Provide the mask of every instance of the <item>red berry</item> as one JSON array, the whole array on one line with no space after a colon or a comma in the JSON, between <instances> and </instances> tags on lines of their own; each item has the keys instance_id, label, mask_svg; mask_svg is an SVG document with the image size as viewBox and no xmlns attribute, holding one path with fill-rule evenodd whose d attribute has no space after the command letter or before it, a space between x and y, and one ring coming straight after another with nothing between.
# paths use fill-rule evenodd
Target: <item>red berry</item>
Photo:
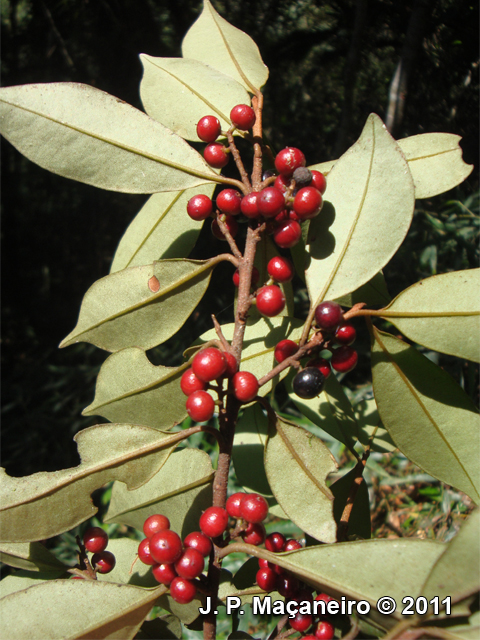
<instances>
[{"instance_id":1,"label":"red berry","mask_svg":"<svg viewBox=\"0 0 480 640\"><path fill-rule=\"evenodd\" d=\"M256 575L256 581L259 587L265 591L270 592L275 589L277 576L276 573L269 568L260 568Z\"/></svg>"},{"instance_id":2,"label":"red berry","mask_svg":"<svg viewBox=\"0 0 480 640\"><path fill-rule=\"evenodd\" d=\"M188 546L174 565L175 570L179 576L189 579L193 579L199 576L202 572L204 568L204 556L197 550Z\"/></svg>"},{"instance_id":3,"label":"red berry","mask_svg":"<svg viewBox=\"0 0 480 640\"><path fill-rule=\"evenodd\" d=\"M326 380L331 372L330 364L327 359L321 358L317 358L311 360L306 363L306 368L312 367L316 367L323 375Z\"/></svg>"},{"instance_id":4,"label":"red berry","mask_svg":"<svg viewBox=\"0 0 480 640\"><path fill-rule=\"evenodd\" d=\"M194 584L189 580L181 577L175 577L172 581L170 585L170 594L173 599L180 604L187 604L191 602L194 598L196 594L196 588Z\"/></svg>"},{"instance_id":5,"label":"red berry","mask_svg":"<svg viewBox=\"0 0 480 640\"><path fill-rule=\"evenodd\" d=\"M211 395L205 391L200 390L194 392L188 396L186 403L187 414L196 422L206 422L212 418L215 408L215 404Z\"/></svg>"},{"instance_id":6,"label":"red berry","mask_svg":"<svg viewBox=\"0 0 480 640\"><path fill-rule=\"evenodd\" d=\"M305 155L298 149L291 147L287 147L278 153L275 159L275 167L280 174L286 177L292 176L295 169L306 165Z\"/></svg>"},{"instance_id":7,"label":"red berry","mask_svg":"<svg viewBox=\"0 0 480 640\"><path fill-rule=\"evenodd\" d=\"M289 619L290 626L297 631L302 632L306 631L312 625L313 621L313 616L309 614L303 614L298 612L293 619Z\"/></svg>"},{"instance_id":8,"label":"red berry","mask_svg":"<svg viewBox=\"0 0 480 640\"><path fill-rule=\"evenodd\" d=\"M159 583L167 586L170 585L173 579L177 577L177 574L174 568L173 564L162 563L164 564L157 564L153 567L152 572L153 576Z\"/></svg>"},{"instance_id":9,"label":"red berry","mask_svg":"<svg viewBox=\"0 0 480 640\"><path fill-rule=\"evenodd\" d=\"M259 194L257 201L258 212L266 218L273 218L285 208L285 199L283 193L274 187L265 187Z\"/></svg>"},{"instance_id":10,"label":"red berry","mask_svg":"<svg viewBox=\"0 0 480 640\"><path fill-rule=\"evenodd\" d=\"M283 192L287 190L290 186L291 178L288 178L282 175L278 175L280 176L277 176L274 183L274 187L278 189Z\"/></svg>"},{"instance_id":11,"label":"red berry","mask_svg":"<svg viewBox=\"0 0 480 640\"><path fill-rule=\"evenodd\" d=\"M278 256L273 258L268 262L267 267L268 274L276 281L282 283L289 282L293 279L294 273L294 268L291 262L288 258Z\"/></svg>"},{"instance_id":12,"label":"red berry","mask_svg":"<svg viewBox=\"0 0 480 640\"><path fill-rule=\"evenodd\" d=\"M283 551L286 542L286 538L280 532L275 532L268 535L265 541L265 548L269 551L276 553L279 553Z\"/></svg>"},{"instance_id":13,"label":"red berry","mask_svg":"<svg viewBox=\"0 0 480 640\"><path fill-rule=\"evenodd\" d=\"M240 401L246 403L254 399L258 393L259 385L258 381L254 374L244 371L240 371L234 375L233 380L234 393L236 398Z\"/></svg>"},{"instance_id":14,"label":"red berry","mask_svg":"<svg viewBox=\"0 0 480 640\"><path fill-rule=\"evenodd\" d=\"M215 141L221 132L221 125L219 121L216 117L211 115L207 115L200 119L197 125L197 134L200 139L201 140L208 143Z\"/></svg>"},{"instance_id":15,"label":"red berry","mask_svg":"<svg viewBox=\"0 0 480 640\"><path fill-rule=\"evenodd\" d=\"M231 516L235 518L241 518L240 507L241 501L246 497L246 493L238 492L229 497L226 503L226 507L227 513Z\"/></svg>"},{"instance_id":16,"label":"red berry","mask_svg":"<svg viewBox=\"0 0 480 640\"><path fill-rule=\"evenodd\" d=\"M232 378L238 369L238 364L236 358L230 353L224 351L224 355L227 362L227 367L225 371L224 376L228 378Z\"/></svg>"},{"instance_id":17,"label":"red berry","mask_svg":"<svg viewBox=\"0 0 480 640\"><path fill-rule=\"evenodd\" d=\"M226 226L228 231L232 237L235 237L238 231L238 223L233 216L225 216L224 223ZM226 238L221 230L217 220L216 219L212 221L211 229L214 236L218 239L222 241L226 241Z\"/></svg>"},{"instance_id":18,"label":"red berry","mask_svg":"<svg viewBox=\"0 0 480 640\"><path fill-rule=\"evenodd\" d=\"M91 527L87 529L83 537L83 543L87 551L94 553L98 553L103 551L106 549L108 542L108 535L102 528L98 527Z\"/></svg>"},{"instance_id":19,"label":"red berry","mask_svg":"<svg viewBox=\"0 0 480 640\"><path fill-rule=\"evenodd\" d=\"M222 535L227 528L228 520L228 515L226 510L220 507L213 506L208 508L207 508L201 516L199 522L201 531L207 536L213 538Z\"/></svg>"},{"instance_id":20,"label":"red berry","mask_svg":"<svg viewBox=\"0 0 480 640\"><path fill-rule=\"evenodd\" d=\"M222 212L226 214L233 215L238 215L241 210L241 205L242 197L240 193L234 189L223 189L217 196L216 201L217 208Z\"/></svg>"},{"instance_id":21,"label":"red berry","mask_svg":"<svg viewBox=\"0 0 480 640\"><path fill-rule=\"evenodd\" d=\"M241 203L241 211L246 218L253 219L259 217L260 213L258 209L257 201L259 193L257 192L251 192L242 198Z\"/></svg>"},{"instance_id":22,"label":"red berry","mask_svg":"<svg viewBox=\"0 0 480 640\"><path fill-rule=\"evenodd\" d=\"M165 516L161 514L154 514L146 519L143 526L143 531L145 535L149 538L156 533L163 530L170 529L170 523L169 519Z\"/></svg>"},{"instance_id":23,"label":"red berry","mask_svg":"<svg viewBox=\"0 0 480 640\"><path fill-rule=\"evenodd\" d=\"M303 548L301 544L296 540L292 539L290 539L286 541L285 546L283 550L284 552L291 551L292 551Z\"/></svg>"},{"instance_id":24,"label":"red berry","mask_svg":"<svg viewBox=\"0 0 480 640\"><path fill-rule=\"evenodd\" d=\"M301 220L309 219L314 217L319 213L323 203L322 197L319 191L313 187L308 186L300 189L295 196L293 204L293 208L295 212Z\"/></svg>"},{"instance_id":25,"label":"red berry","mask_svg":"<svg viewBox=\"0 0 480 640\"><path fill-rule=\"evenodd\" d=\"M226 149L222 144L215 142L210 142L205 148L203 153L205 161L214 168L223 168L227 164L229 159L229 155Z\"/></svg>"},{"instance_id":26,"label":"red berry","mask_svg":"<svg viewBox=\"0 0 480 640\"><path fill-rule=\"evenodd\" d=\"M192 368L188 368L182 375L180 382L180 386L183 393L187 396L191 395L195 391L202 390L206 390L207 383L199 379L194 373Z\"/></svg>"},{"instance_id":27,"label":"red berry","mask_svg":"<svg viewBox=\"0 0 480 640\"><path fill-rule=\"evenodd\" d=\"M356 338L356 331L354 327L349 323L345 323L340 325L337 329L335 333L335 338L336 342L349 346L352 345Z\"/></svg>"},{"instance_id":28,"label":"red berry","mask_svg":"<svg viewBox=\"0 0 480 640\"><path fill-rule=\"evenodd\" d=\"M279 363L283 362L284 360L297 352L299 347L296 343L291 340L286 339L281 341L277 344L275 348L274 355L275 360Z\"/></svg>"},{"instance_id":29,"label":"red berry","mask_svg":"<svg viewBox=\"0 0 480 640\"><path fill-rule=\"evenodd\" d=\"M282 248L290 248L297 244L301 238L302 232L300 224L296 220L290 219L279 224L273 233L273 239L278 246Z\"/></svg>"},{"instance_id":30,"label":"red berry","mask_svg":"<svg viewBox=\"0 0 480 640\"><path fill-rule=\"evenodd\" d=\"M254 266L252 272L252 281L251 279L252 286L254 286L258 283L260 276L258 269ZM240 280L239 274L239 270L237 269L234 273L233 277L232 277L234 285L238 288Z\"/></svg>"},{"instance_id":31,"label":"red berry","mask_svg":"<svg viewBox=\"0 0 480 640\"><path fill-rule=\"evenodd\" d=\"M204 382L208 382L220 378L224 373L227 367L227 363L223 352L214 347L208 347L201 350L194 356L192 363L192 370L199 379Z\"/></svg>"},{"instance_id":32,"label":"red berry","mask_svg":"<svg viewBox=\"0 0 480 640\"><path fill-rule=\"evenodd\" d=\"M198 531L194 531L187 535L184 541L184 546L189 548L196 549L204 558L210 554L212 548L212 544L210 539L202 533Z\"/></svg>"},{"instance_id":33,"label":"red berry","mask_svg":"<svg viewBox=\"0 0 480 640\"><path fill-rule=\"evenodd\" d=\"M200 221L204 220L210 216L213 210L213 204L211 199L207 196L202 194L199 194L194 196L188 201L187 206L187 213L193 220Z\"/></svg>"},{"instance_id":34,"label":"red berry","mask_svg":"<svg viewBox=\"0 0 480 640\"><path fill-rule=\"evenodd\" d=\"M248 544L252 545L257 546L263 543L266 535L265 528L262 523L248 523L247 527L242 534L243 540Z\"/></svg>"},{"instance_id":35,"label":"red berry","mask_svg":"<svg viewBox=\"0 0 480 640\"><path fill-rule=\"evenodd\" d=\"M252 128L255 122L256 118L253 108L247 105L242 104L236 106L231 110L230 117L232 124L236 127L241 130L248 130Z\"/></svg>"},{"instance_id":36,"label":"red berry","mask_svg":"<svg viewBox=\"0 0 480 640\"><path fill-rule=\"evenodd\" d=\"M335 634L335 630L333 626L330 622L326 621L320 621L317 625L315 632L315 636L316 640L332 640Z\"/></svg>"},{"instance_id":37,"label":"red berry","mask_svg":"<svg viewBox=\"0 0 480 640\"><path fill-rule=\"evenodd\" d=\"M274 570L277 565L274 564L264 559L260 558L258 560L259 568L263 569L268 568L274 571Z\"/></svg>"},{"instance_id":38,"label":"red berry","mask_svg":"<svg viewBox=\"0 0 480 640\"><path fill-rule=\"evenodd\" d=\"M268 513L268 504L265 498L259 494L253 493L245 496L240 505L240 509L241 517L248 522L255 523L260 523L265 519Z\"/></svg>"},{"instance_id":39,"label":"red berry","mask_svg":"<svg viewBox=\"0 0 480 640\"><path fill-rule=\"evenodd\" d=\"M323 601L327 604L335 599L325 593L320 593L315 597L315 601Z\"/></svg>"},{"instance_id":40,"label":"red berry","mask_svg":"<svg viewBox=\"0 0 480 640\"><path fill-rule=\"evenodd\" d=\"M182 552L182 543L180 538L177 533L168 529L154 534L150 539L150 554L157 563L162 564L166 563L169 564L174 563L180 556Z\"/></svg>"},{"instance_id":41,"label":"red berry","mask_svg":"<svg viewBox=\"0 0 480 640\"><path fill-rule=\"evenodd\" d=\"M326 189L326 179L324 175L320 172L315 170L311 170L312 177L311 186L316 188L323 195Z\"/></svg>"},{"instance_id":42,"label":"red berry","mask_svg":"<svg viewBox=\"0 0 480 640\"><path fill-rule=\"evenodd\" d=\"M256 298L257 310L263 315L269 317L273 317L278 315L284 309L286 301L285 302L285 297L281 289L275 285L267 285L258 290Z\"/></svg>"},{"instance_id":43,"label":"red berry","mask_svg":"<svg viewBox=\"0 0 480 640\"><path fill-rule=\"evenodd\" d=\"M149 544L149 540L150 539L146 538L139 543L138 552L138 556L141 562L147 565L153 565L157 564L155 560L151 556Z\"/></svg>"},{"instance_id":44,"label":"red berry","mask_svg":"<svg viewBox=\"0 0 480 640\"><path fill-rule=\"evenodd\" d=\"M331 364L334 369L339 372L346 373L352 370L356 366L358 359L358 355L356 351L350 346L344 345L333 351L331 360Z\"/></svg>"},{"instance_id":45,"label":"red berry","mask_svg":"<svg viewBox=\"0 0 480 640\"><path fill-rule=\"evenodd\" d=\"M330 301L325 301L318 305L315 310L315 317L318 327L327 331L333 331L343 321L343 311L338 303Z\"/></svg>"},{"instance_id":46,"label":"red berry","mask_svg":"<svg viewBox=\"0 0 480 640\"><path fill-rule=\"evenodd\" d=\"M285 209L275 216L274 220L278 223L283 222L289 219L290 217L290 213L288 209Z\"/></svg>"},{"instance_id":47,"label":"red berry","mask_svg":"<svg viewBox=\"0 0 480 640\"><path fill-rule=\"evenodd\" d=\"M284 573L280 573L282 574L277 575L276 585L276 589L283 597L291 599L294 598L299 588L299 581L293 576Z\"/></svg>"},{"instance_id":48,"label":"red berry","mask_svg":"<svg viewBox=\"0 0 480 640\"><path fill-rule=\"evenodd\" d=\"M101 574L106 574L110 572L114 569L116 562L115 557L112 552L107 551L103 551L99 553L95 553L92 557L91 563L97 572Z\"/></svg>"},{"instance_id":49,"label":"red berry","mask_svg":"<svg viewBox=\"0 0 480 640\"><path fill-rule=\"evenodd\" d=\"M302 640L317 640L316 636L312 634L308 634L308 635L303 636Z\"/></svg>"}]
</instances>

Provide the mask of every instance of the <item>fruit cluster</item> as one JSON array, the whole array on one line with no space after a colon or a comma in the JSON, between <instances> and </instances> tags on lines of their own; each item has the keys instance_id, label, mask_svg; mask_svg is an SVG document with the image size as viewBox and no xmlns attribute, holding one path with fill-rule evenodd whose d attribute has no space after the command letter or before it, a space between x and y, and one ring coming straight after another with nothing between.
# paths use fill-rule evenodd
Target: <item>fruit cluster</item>
<instances>
[{"instance_id":1,"label":"fruit cluster","mask_svg":"<svg viewBox=\"0 0 480 640\"><path fill-rule=\"evenodd\" d=\"M115 566L116 562L114 554L106 550L109 540L108 535L101 527L91 527L85 531L83 538L83 543L85 550L93 554L90 563L95 571L97 573L106 574L112 571Z\"/></svg>"}]
</instances>

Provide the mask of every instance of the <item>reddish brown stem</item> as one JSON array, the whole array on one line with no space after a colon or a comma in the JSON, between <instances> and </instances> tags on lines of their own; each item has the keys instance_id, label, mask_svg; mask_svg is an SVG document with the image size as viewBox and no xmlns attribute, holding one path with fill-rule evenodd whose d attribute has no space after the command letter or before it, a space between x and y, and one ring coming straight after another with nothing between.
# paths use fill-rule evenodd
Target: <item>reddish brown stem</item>
<instances>
[{"instance_id":1,"label":"reddish brown stem","mask_svg":"<svg viewBox=\"0 0 480 640\"><path fill-rule=\"evenodd\" d=\"M260 191L262 184L262 152L263 144L262 137L263 137L262 128L263 94L259 91L252 99L252 106L255 112L256 120L252 130L254 142L254 156L252 176L252 186L254 191Z\"/></svg>"},{"instance_id":2,"label":"reddish brown stem","mask_svg":"<svg viewBox=\"0 0 480 640\"><path fill-rule=\"evenodd\" d=\"M348 534L349 524L354 502L361 484L363 481L363 474L367 460L370 454L370 446L368 445L363 454L361 459L359 459L355 467L355 476L351 486L349 494L338 526L337 537L337 542L342 542L347 540Z\"/></svg>"},{"instance_id":3,"label":"reddish brown stem","mask_svg":"<svg viewBox=\"0 0 480 640\"><path fill-rule=\"evenodd\" d=\"M246 171L242 160L235 143L232 131L228 130L226 133L230 149L243 183L247 191L250 192L252 189L248 175Z\"/></svg>"}]
</instances>

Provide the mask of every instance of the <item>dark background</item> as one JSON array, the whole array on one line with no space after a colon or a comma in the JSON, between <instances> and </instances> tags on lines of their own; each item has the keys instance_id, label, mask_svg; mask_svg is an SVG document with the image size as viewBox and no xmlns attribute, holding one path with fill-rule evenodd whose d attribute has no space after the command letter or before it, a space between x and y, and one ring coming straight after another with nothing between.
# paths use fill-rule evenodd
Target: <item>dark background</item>
<instances>
[{"instance_id":1,"label":"dark background","mask_svg":"<svg viewBox=\"0 0 480 640\"><path fill-rule=\"evenodd\" d=\"M432 131L452 132L463 136L464 159L477 167L463 186L429 201L419 201L410 236L385 271L392 295L421 278L450 270L478 266L478 227L465 219L463 206L474 211L478 179L478 3L465 0L343 0L322 3L308 0L213 0L214 7L228 20L254 38L270 71L265 108L266 135L277 150L288 144L303 149L309 164L337 157L356 140L370 111L386 118L391 80L401 59L408 74L403 90L405 113L392 125L396 138ZM70 466L78 462L72 434L96 421L80 417L80 412L93 398L95 375L107 354L87 344L58 351L56 346L74 327L83 295L94 281L107 274L118 240L147 197L106 192L53 175L25 159L8 142L2 141L2 386L3 464L13 476ZM2 0L2 85L70 81L91 84L141 108L138 88L141 77L140 52L156 56L179 56L182 38L201 10L202 3L196 0ZM208 311L214 310L223 323L231 318L232 281L227 270L217 270L213 284L192 320L155 355L169 365L179 361L181 351L207 327ZM219 251L220 246L204 228L200 258ZM359 368L350 383L359 385L367 375L368 366Z\"/></svg>"}]
</instances>

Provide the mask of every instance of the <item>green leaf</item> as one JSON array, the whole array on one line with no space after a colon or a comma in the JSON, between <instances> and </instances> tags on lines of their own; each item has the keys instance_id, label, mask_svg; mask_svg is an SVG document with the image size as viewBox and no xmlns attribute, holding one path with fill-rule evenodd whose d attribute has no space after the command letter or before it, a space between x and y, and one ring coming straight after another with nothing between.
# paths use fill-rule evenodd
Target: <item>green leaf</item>
<instances>
[{"instance_id":1,"label":"green leaf","mask_svg":"<svg viewBox=\"0 0 480 640\"><path fill-rule=\"evenodd\" d=\"M147 588L159 586L153 575L150 566L144 565L137 557L139 541L124 537L116 539L109 539L108 546L108 550L114 554L116 562L114 569L109 574L97 574L97 580L113 583L126 584Z\"/></svg>"},{"instance_id":2,"label":"green leaf","mask_svg":"<svg viewBox=\"0 0 480 640\"><path fill-rule=\"evenodd\" d=\"M77 324L73 331L61 342L60 348L80 342L89 342L108 351L115 351L134 346L145 349L149 349L166 341L180 329L199 302L207 289L214 264L208 261L180 260L161 260L150 265L134 267L117 272L100 279L89 288L83 299Z\"/></svg>"},{"instance_id":3,"label":"green leaf","mask_svg":"<svg viewBox=\"0 0 480 640\"><path fill-rule=\"evenodd\" d=\"M379 272L368 282L360 287L355 291L339 298L335 301L344 306L351 307L355 304L363 302L370 308L377 306L384 306L390 302L391 298L389 294L383 273Z\"/></svg>"},{"instance_id":4,"label":"green leaf","mask_svg":"<svg viewBox=\"0 0 480 640\"><path fill-rule=\"evenodd\" d=\"M168 593L159 598L156 604L171 613L186 625L189 625L195 621L199 616L199 607L205 607L205 596L198 591L197 594L193 601L187 604L178 604Z\"/></svg>"},{"instance_id":5,"label":"green leaf","mask_svg":"<svg viewBox=\"0 0 480 640\"><path fill-rule=\"evenodd\" d=\"M397 449L388 432L381 424L381 423L375 398L363 399L354 405L354 412L358 428L358 438L362 445L366 446L370 441L371 437L375 431L375 435L370 445L372 450L387 453L391 452Z\"/></svg>"},{"instance_id":6,"label":"green leaf","mask_svg":"<svg viewBox=\"0 0 480 640\"><path fill-rule=\"evenodd\" d=\"M1 530L0 539L7 542L27 542L46 539L71 529L94 515L97 511L90 499L91 493L113 479L125 482L129 489L135 489L149 480L162 466L181 438L181 434L164 434L150 428L125 424L107 424L93 426L82 431L75 436L79 455L82 461L78 466L55 472L40 472L21 478L8 476L3 468L0 469L1 478L0 491Z\"/></svg>"},{"instance_id":7,"label":"green leaf","mask_svg":"<svg viewBox=\"0 0 480 640\"><path fill-rule=\"evenodd\" d=\"M211 484L213 477L213 469L209 456L204 452L197 449L186 448L173 454L155 476L141 487L133 491L127 490L124 484L116 482L113 487L111 500L105 520L109 522L116 522L132 526L141 531L146 518L153 513L162 513L169 518L172 530L177 531L182 538L192 531L198 529L198 522L202 512L211 502Z\"/></svg>"},{"instance_id":8,"label":"green leaf","mask_svg":"<svg viewBox=\"0 0 480 640\"><path fill-rule=\"evenodd\" d=\"M269 435L265 451L265 470L272 491L279 504L292 521L301 529L318 540L325 542L334 542L336 533L336 527L332 512L333 497L325 482L326 476L338 468L329 450L321 440L304 429L277 418L275 431Z\"/></svg>"},{"instance_id":9,"label":"green leaf","mask_svg":"<svg viewBox=\"0 0 480 640\"><path fill-rule=\"evenodd\" d=\"M67 567L51 553L49 552L43 544L35 542L25 543L19 543L12 542L8 543L0 543L0 561L10 566L32 572L58 572L66 569Z\"/></svg>"},{"instance_id":10,"label":"green leaf","mask_svg":"<svg viewBox=\"0 0 480 640\"><path fill-rule=\"evenodd\" d=\"M203 222L194 221L186 212L186 207L189 199L195 195L202 194L211 197L215 188L212 184L181 191L156 194L151 196L130 224L118 245L111 268L111 273L130 267L150 264L155 261L161 259L184 258L188 256L196 241L201 229Z\"/></svg>"},{"instance_id":11,"label":"green leaf","mask_svg":"<svg viewBox=\"0 0 480 640\"><path fill-rule=\"evenodd\" d=\"M144 73L140 87L140 94L146 113L183 138L194 141L200 141L196 131L196 126L199 120L206 115L214 115L219 119L223 132L232 126L229 115L233 107L239 104L250 104L250 98L244 87L231 77L198 60L185 58L160 58L141 54L140 58L144 69Z\"/></svg>"},{"instance_id":12,"label":"green leaf","mask_svg":"<svg viewBox=\"0 0 480 640\"><path fill-rule=\"evenodd\" d=\"M454 603L480 590L480 574L479 570L480 562L480 509L476 508L463 524L458 534L449 544L445 552L438 560L432 569L421 591L428 601L438 595L440 603L447 596L451 597Z\"/></svg>"},{"instance_id":13,"label":"green leaf","mask_svg":"<svg viewBox=\"0 0 480 640\"><path fill-rule=\"evenodd\" d=\"M236 426L232 454L232 458L238 483L243 487L253 492L259 493L267 497L273 497L264 469L264 451L268 433L268 420L259 403L255 404L245 409ZM252 469L256 470L253 474Z\"/></svg>"},{"instance_id":14,"label":"green leaf","mask_svg":"<svg viewBox=\"0 0 480 640\"><path fill-rule=\"evenodd\" d=\"M338 160L337 158L336 160L332 160L321 163L318 163L314 165L307 167L311 170L315 170L320 172L327 176L333 168L336 163Z\"/></svg>"},{"instance_id":15,"label":"green leaf","mask_svg":"<svg viewBox=\"0 0 480 640\"><path fill-rule=\"evenodd\" d=\"M386 318L410 339L431 349L480 362L480 268L434 276L420 281L399 294L381 315Z\"/></svg>"},{"instance_id":16,"label":"green leaf","mask_svg":"<svg viewBox=\"0 0 480 640\"><path fill-rule=\"evenodd\" d=\"M469 618L467 624L455 625L446 629L451 633L455 635L453 637L462 639L463 640L478 640L480 633L480 611L475 611Z\"/></svg>"},{"instance_id":17,"label":"green leaf","mask_svg":"<svg viewBox=\"0 0 480 640\"><path fill-rule=\"evenodd\" d=\"M261 57L258 47L250 36L230 24L216 12L209 0L204 0L204 7L200 16L187 33L182 44L182 57L197 60L232 77L240 83L250 92L254 93L264 85L268 77L268 70Z\"/></svg>"},{"instance_id":18,"label":"green leaf","mask_svg":"<svg viewBox=\"0 0 480 640\"><path fill-rule=\"evenodd\" d=\"M27 571L19 570L3 578L0 582L0 599L2 599L9 595L26 589L33 586L45 583L45 582L57 579L61 577L66 578L65 571L49 572Z\"/></svg>"},{"instance_id":19,"label":"green leaf","mask_svg":"<svg viewBox=\"0 0 480 640\"><path fill-rule=\"evenodd\" d=\"M7 87L0 89L0 132L23 154L38 165L62 176L105 189L129 193L153 193L161 191L175 191L218 180L217 175L207 164L199 153L181 138L156 121L119 99L88 85L73 83L49 83Z\"/></svg>"},{"instance_id":20,"label":"green leaf","mask_svg":"<svg viewBox=\"0 0 480 640\"><path fill-rule=\"evenodd\" d=\"M149 621L145 621L136 637L139 640L157 640L160 638L163 640L179 640L182 636L182 629L180 621L176 616L170 615L166 615Z\"/></svg>"},{"instance_id":21,"label":"green leaf","mask_svg":"<svg viewBox=\"0 0 480 640\"><path fill-rule=\"evenodd\" d=\"M2 633L11 640L45 640L45 638L67 638L71 640L84 638L129 640L134 638L143 621L156 601L165 591L167 587L161 586L152 590L145 590L137 587L90 580L56 580L46 582L12 594L2 599ZM48 615L46 615L46 603L48 603Z\"/></svg>"},{"instance_id":22,"label":"green leaf","mask_svg":"<svg viewBox=\"0 0 480 640\"><path fill-rule=\"evenodd\" d=\"M465 393L449 375L411 346L387 334L374 329L375 341L372 350L373 389L382 421L396 445L407 457L431 475L467 493L477 504L480 500L479 492L480 482L480 442L478 438L479 418L475 405Z\"/></svg>"},{"instance_id":23,"label":"green leaf","mask_svg":"<svg viewBox=\"0 0 480 640\"><path fill-rule=\"evenodd\" d=\"M367 484L363 479L358 489L349 519L348 536L356 535L362 538L367 539L371 538L371 526L369 497ZM333 511L335 520L338 526L350 493L355 476L355 467L331 485L330 489L334 497Z\"/></svg>"},{"instance_id":24,"label":"green leaf","mask_svg":"<svg viewBox=\"0 0 480 640\"><path fill-rule=\"evenodd\" d=\"M100 415L115 423L123 419L135 424L141 424L159 429L168 430L176 423L182 422L187 415L185 404L185 397L180 387L180 378L187 366L173 367L156 366L151 363L142 349L132 347L110 355L103 364L97 377L95 397L92 403L83 411L83 415Z\"/></svg>"},{"instance_id":25,"label":"green leaf","mask_svg":"<svg viewBox=\"0 0 480 640\"><path fill-rule=\"evenodd\" d=\"M328 199L320 215L311 221L307 248L310 263L306 271L306 281L313 308L323 300L337 299L357 289L370 280L387 264L402 242L410 225L414 208L414 193L413 184L404 156L378 116L371 114L359 139L334 166L328 178Z\"/></svg>"}]
</instances>

